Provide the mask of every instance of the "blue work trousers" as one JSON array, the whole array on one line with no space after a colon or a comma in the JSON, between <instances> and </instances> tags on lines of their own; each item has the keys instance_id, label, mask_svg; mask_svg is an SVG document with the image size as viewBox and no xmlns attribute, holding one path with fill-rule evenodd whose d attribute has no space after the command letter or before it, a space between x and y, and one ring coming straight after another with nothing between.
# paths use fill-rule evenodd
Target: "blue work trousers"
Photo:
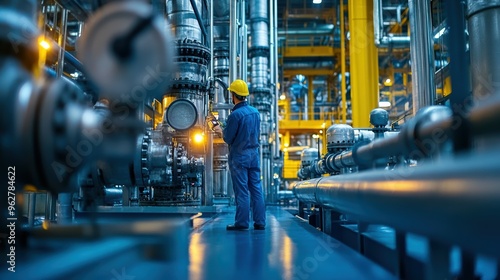
<instances>
[{"instance_id":1,"label":"blue work trousers","mask_svg":"<svg viewBox=\"0 0 500 280\"><path fill-rule=\"evenodd\" d=\"M249 227L250 219L250 206L252 209L252 213L254 224L265 226L265 203L261 184L259 160L259 153L252 153L242 155L234 156L229 162L229 164L235 197L236 207L235 225L245 227Z\"/></svg>"}]
</instances>

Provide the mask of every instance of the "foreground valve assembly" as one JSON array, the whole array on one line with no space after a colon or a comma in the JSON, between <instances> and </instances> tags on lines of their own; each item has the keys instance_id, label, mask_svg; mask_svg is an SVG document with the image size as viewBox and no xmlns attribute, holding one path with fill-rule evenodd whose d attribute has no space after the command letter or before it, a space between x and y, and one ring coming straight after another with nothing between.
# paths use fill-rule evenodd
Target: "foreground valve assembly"
<instances>
[{"instance_id":1,"label":"foreground valve assembly","mask_svg":"<svg viewBox=\"0 0 500 280\"><path fill-rule=\"evenodd\" d=\"M6 6L0 5L0 78L2 85L0 92L0 103L2 115L0 119L0 161L2 170L7 170L8 166L15 167L16 182L19 192L24 184L30 184L55 193L77 190L76 175L94 156L98 150L88 133L102 128L103 118L91 109L90 99L74 84L64 79L43 78L41 74L42 70L38 62L39 49L38 44L39 32L36 26L36 1L8 1Z\"/></svg>"},{"instance_id":2,"label":"foreground valve assembly","mask_svg":"<svg viewBox=\"0 0 500 280\"><path fill-rule=\"evenodd\" d=\"M145 77L129 77L143 81L143 87L137 89L127 86L133 90L126 98L122 97L123 105L128 105L133 115L144 119L144 104L137 106L130 104L141 90L145 88L151 90L155 99L163 101L164 113L162 122L155 126L145 129L142 134L134 138L134 159L130 161L99 161L95 167L82 178L81 203L80 210L87 210L91 207L105 204L114 194L114 186L120 186L123 191L122 206L150 206L199 205L201 201L205 160L205 122L203 116L205 105L205 96L208 89L206 74L210 54L208 48L202 44L202 37L198 22L196 22L193 8L189 2L170 1L166 7L167 19L171 24L174 37L166 52L173 54L171 58L174 63L152 67L142 65L142 61L149 61L148 53L143 57L122 57L130 51L117 48L119 55L109 54L112 59L123 59L138 63L144 70ZM141 38L141 44L150 45L151 41L144 39L149 36L162 44L157 53L164 52L167 45L165 40L161 40L160 33L153 29L153 31L130 32ZM114 16L115 22L110 22L110 17L103 13L92 26L101 26L101 21L110 26L121 24L127 14L139 13L125 8L122 9L123 16ZM130 24L134 31L147 24L142 20L136 20L136 24ZM163 24L157 28L170 29L170 26ZM109 41L108 45L115 46L116 41ZM196 1L196 7L201 7L201 1ZM125 35L120 40L126 39L132 35ZM90 45L90 49L98 49ZM103 71L100 75L107 75ZM122 80L126 84L131 82ZM174 64L173 68L167 67ZM159 69L159 73L153 72ZM96 197L102 198L96 201Z\"/></svg>"},{"instance_id":3,"label":"foreground valve assembly","mask_svg":"<svg viewBox=\"0 0 500 280\"><path fill-rule=\"evenodd\" d=\"M154 159L154 154L145 156L140 152L143 147L149 145L153 132L145 135L144 102L156 98L160 99L171 84L174 62L174 41L170 34L170 28L165 19L155 14L151 6L141 1L112 2L98 9L87 21L77 44L77 57L82 62L80 70L96 88L97 95L89 96L78 87L71 79L46 77L42 76L43 64L38 58L40 52L39 43L41 34L36 25L36 1L30 0L0 1L0 79L3 85L0 91L0 103L2 114L0 121L0 166L5 170L11 166L15 171L16 191L20 193L24 185L33 185L38 190L47 190L51 194L69 193L68 204L71 208L72 193L80 192L83 208L93 203L103 205L117 199L119 192L115 185L125 185L122 178L129 178L130 186L141 186L148 182L149 171L143 159ZM186 162L183 152L173 153L172 161L177 161L171 168L176 168ZM195 165L201 165L199 159ZM61 62L61 69L66 70Z\"/></svg>"}]
</instances>

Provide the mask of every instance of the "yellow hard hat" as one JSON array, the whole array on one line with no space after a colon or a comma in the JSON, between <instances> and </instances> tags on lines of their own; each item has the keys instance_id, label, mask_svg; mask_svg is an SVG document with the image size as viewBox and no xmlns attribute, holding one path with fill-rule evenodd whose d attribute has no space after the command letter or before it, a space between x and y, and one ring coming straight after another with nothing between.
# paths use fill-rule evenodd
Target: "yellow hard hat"
<instances>
[{"instance_id":1,"label":"yellow hard hat","mask_svg":"<svg viewBox=\"0 0 500 280\"><path fill-rule=\"evenodd\" d=\"M228 91L234 92L236 94L240 96L248 96L249 94L248 86L247 86L246 82L240 79L237 79L231 83L228 89Z\"/></svg>"}]
</instances>

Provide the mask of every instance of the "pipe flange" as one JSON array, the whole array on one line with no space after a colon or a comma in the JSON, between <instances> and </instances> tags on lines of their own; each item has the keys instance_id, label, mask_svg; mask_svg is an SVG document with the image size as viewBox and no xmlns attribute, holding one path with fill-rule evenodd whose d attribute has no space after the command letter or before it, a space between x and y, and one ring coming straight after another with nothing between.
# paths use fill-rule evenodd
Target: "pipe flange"
<instances>
[{"instance_id":1,"label":"pipe flange","mask_svg":"<svg viewBox=\"0 0 500 280\"><path fill-rule=\"evenodd\" d=\"M36 111L37 121L35 132L37 140L37 157L42 166L43 172L40 176L40 184L46 186L54 192L77 191L70 186L77 187L77 176L73 176L92 159L100 142L88 137L85 132L100 128L100 116L85 104L83 92L77 87L61 79L45 83L40 92L41 97ZM69 181L75 179L73 183Z\"/></svg>"},{"instance_id":2,"label":"pipe flange","mask_svg":"<svg viewBox=\"0 0 500 280\"><path fill-rule=\"evenodd\" d=\"M214 76L217 77L226 77L228 75L229 71L229 67L219 67L214 69Z\"/></svg>"},{"instance_id":3,"label":"pipe flange","mask_svg":"<svg viewBox=\"0 0 500 280\"><path fill-rule=\"evenodd\" d=\"M271 94L271 90L268 88L252 88L251 91L252 94L255 95L269 95Z\"/></svg>"},{"instance_id":4,"label":"pipe flange","mask_svg":"<svg viewBox=\"0 0 500 280\"><path fill-rule=\"evenodd\" d=\"M176 41L178 49L180 55L192 55L196 56L210 60L211 57L209 49L196 40L192 40L188 38L184 38L186 39Z\"/></svg>"},{"instance_id":5,"label":"pipe flange","mask_svg":"<svg viewBox=\"0 0 500 280\"><path fill-rule=\"evenodd\" d=\"M269 55L269 47L252 47L248 50L248 54L250 58L259 57L268 57Z\"/></svg>"},{"instance_id":6,"label":"pipe flange","mask_svg":"<svg viewBox=\"0 0 500 280\"><path fill-rule=\"evenodd\" d=\"M208 60L206 59L195 56L179 56L175 58L175 61L178 63L193 63L197 65L201 65L206 67L208 64Z\"/></svg>"},{"instance_id":7,"label":"pipe flange","mask_svg":"<svg viewBox=\"0 0 500 280\"><path fill-rule=\"evenodd\" d=\"M207 86L206 83L202 83L197 81L193 81L186 78L185 79L181 78L180 79L176 79L172 81L171 89L189 89L198 91L206 89Z\"/></svg>"}]
</instances>

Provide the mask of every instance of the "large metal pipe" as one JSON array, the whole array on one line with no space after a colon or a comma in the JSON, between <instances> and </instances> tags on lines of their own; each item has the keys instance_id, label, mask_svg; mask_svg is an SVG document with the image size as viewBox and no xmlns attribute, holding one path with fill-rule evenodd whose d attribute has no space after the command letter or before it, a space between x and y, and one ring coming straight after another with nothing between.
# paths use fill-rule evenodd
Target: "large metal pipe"
<instances>
[{"instance_id":1,"label":"large metal pipe","mask_svg":"<svg viewBox=\"0 0 500 280\"><path fill-rule=\"evenodd\" d=\"M435 73L434 62L434 47L432 29L430 3L428 0L409 0L409 11L411 34L410 46L412 78L413 114L416 114L419 109L428 106L433 105L436 97L434 78Z\"/></svg>"},{"instance_id":2,"label":"large metal pipe","mask_svg":"<svg viewBox=\"0 0 500 280\"><path fill-rule=\"evenodd\" d=\"M246 82L248 78L248 67L247 63L248 59L248 29L246 23L246 0L240 0L240 10L239 14L240 16L240 24L241 24L239 33L240 51L240 63L239 68L240 78Z\"/></svg>"},{"instance_id":3,"label":"large metal pipe","mask_svg":"<svg viewBox=\"0 0 500 280\"><path fill-rule=\"evenodd\" d=\"M468 19L469 37L470 63L473 93L476 100L481 100L500 90L500 49L497 47L500 43L500 29L498 23L500 20L500 0L479 0L474 1L468 1ZM469 90L468 88L463 90Z\"/></svg>"},{"instance_id":4,"label":"large metal pipe","mask_svg":"<svg viewBox=\"0 0 500 280\"><path fill-rule=\"evenodd\" d=\"M366 145L358 146L351 150L340 154L332 154L323 161L319 163L319 168L328 170L337 171L343 168L357 166L368 166L378 159L396 155L400 155L416 159L420 159L437 155L446 144L453 139L455 131L462 125L462 122L467 122L472 136L490 136L500 133L500 124L497 119L500 119L500 95L497 95L478 105L468 113L466 118L462 119L457 116L452 114L451 110L443 106L436 106L425 108L415 116L415 118L406 123L398 135L392 135L383 139L376 140Z\"/></svg>"},{"instance_id":5,"label":"large metal pipe","mask_svg":"<svg viewBox=\"0 0 500 280\"><path fill-rule=\"evenodd\" d=\"M60 47L58 57L56 72L57 73L57 77L61 77L63 73L64 68L64 64L65 54L66 53L65 49L67 34L67 26L68 10L62 8L61 13L61 23L59 31L58 44ZM57 14L57 10L56 8L56 12Z\"/></svg>"},{"instance_id":6,"label":"large metal pipe","mask_svg":"<svg viewBox=\"0 0 500 280\"><path fill-rule=\"evenodd\" d=\"M261 145L260 150L261 155L260 157L262 177L262 183L267 202L272 204L276 202L277 191L272 183L271 164L271 150L269 144L269 138L272 128L272 108L273 100L269 83L268 71L269 69L269 6L267 1L263 0L250 1L250 11L251 33L250 48L249 52L251 59L251 79L252 105L259 110L261 119L260 138Z\"/></svg>"},{"instance_id":7,"label":"large metal pipe","mask_svg":"<svg viewBox=\"0 0 500 280\"><path fill-rule=\"evenodd\" d=\"M277 17L277 1L270 1L270 36L271 40L270 51L270 81L272 90L272 94L274 94L273 104L274 128L274 138L272 158L273 160L279 157L280 142L279 141L279 114L278 103L279 99L278 76L278 35L277 28L278 30Z\"/></svg>"},{"instance_id":8,"label":"large metal pipe","mask_svg":"<svg viewBox=\"0 0 500 280\"><path fill-rule=\"evenodd\" d=\"M193 6L200 7L201 5L201 0L194 0L194 4L192 7L190 0L168 0L166 6L167 20L171 23L173 33L177 39L186 38L197 41L198 42L202 42L203 36L200 25L196 18L194 11Z\"/></svg>"},{"instance_id":9,"label":"large metal pipe","mask_svg":"<svg viewBox=\"0 0 500 280\"><path fill-rule=\"evenodd\" d=\"M496 150L485 154L456 158L425 166L389 171L373 171L354 174L334 176L292 183L292 187L297 198L302 201L336 209L365 221L387 225L406 232L420 234L449 245L458 245L473 252L479 252L500 257L500 216L492 214L500 212L500 190L498 186L498 175L500 171L500 151Z\"/></svg>"},{"instance_id":10,"label":"large metal pipe","mask_svg":"<svg viewBox=\"0 0 500 280\"><path fill-rule=\"evenodd\" d=\"M230 34L227 22L230 15L230 0L218 1L212 1L215 6L213 11L217 21L217 25L213 26L214 30L214 39L215 43L214 47L212 64L214 68L213 76L217 84L215 91L212 109L217 112L219 121L225 123L233 106L226 88L229 83L230 62L229 51L230 44L229 39ZM218 138L213 144L213 196L217 198L222 198L228 201L223 201L223 203L229 203L232 193L231 180L229 180L229 172L227 164L228 160L228 145Z\"/></svg>"},{"instance_id":11,"label":"large metal pipe","mask_svg":"<svg viewBox=\"0 0 500 280\"><path fill-rule=\"evenodd\" d=\"M203 39L204 44L208 35L202 19L196 3L195 4L195 0L190 0L191 6L192 8L201 30L203 35L204 41Z\"/></svg>"},{"instance_id":12,"label":"large metal pipe","mask_svg":"<svg viewBox=\"0 0 500 280\"><path fill-rule=\"evenodd\" d=\"M373 5L373 21L374 31L375 45L379 46L382 36L383 38L383 32L384 28L383 23L383 17L382 0L374 0Z\"/></svg>"},{"instance_id":13,"label":"large metal pipe","mask_svg":"<svg viewBox=\"0 0 500 280\"><path fill-rule=\"evenodd\" d=\"M238 32L237 9L237 0L230 0L230 17L229 24L230 28L229 41L229 53L230 51L229 60L229 77L230 81L234 81L234 80L238 79L239 73L237 72L238 66L237 62L238 50L238 41L237 43L238 36Z\"/></svg>"}]
</instances>

